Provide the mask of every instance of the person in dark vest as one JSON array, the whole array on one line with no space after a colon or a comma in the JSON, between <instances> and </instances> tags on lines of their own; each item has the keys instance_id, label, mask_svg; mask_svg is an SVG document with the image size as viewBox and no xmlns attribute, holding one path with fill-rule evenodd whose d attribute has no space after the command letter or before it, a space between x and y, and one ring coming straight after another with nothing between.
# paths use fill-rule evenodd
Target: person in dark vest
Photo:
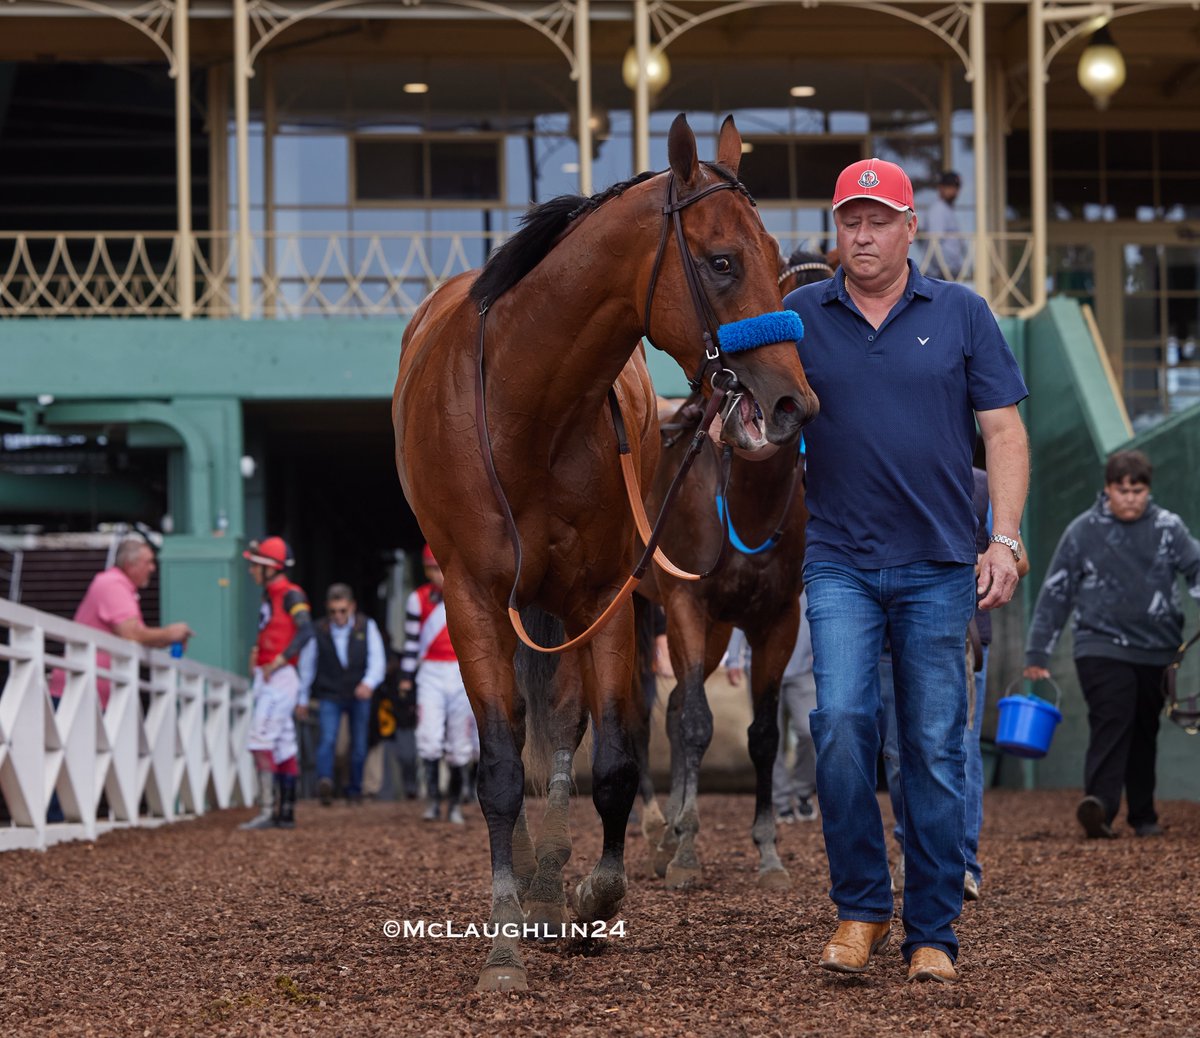
<instances>
[{"instance_id":1,"label":"person in dark vest","mask_svg":"<svg viewBox=\"0 0 1200 1038\"><path fill-rule=\"evenodd\" d=\"M344 792L348 802L361 802L363 770L366 757L372 698L376 687L383 682L386 660L382 638L374 620L357 613L352 589L342 582L329 586L326 598L326 616L315 624L315 636L301 655L299 663L301 689L297 713L303 719L307 717L310 701L317 701L319 740L316 754L317 792L323 806L331 804L334 793L333 773L335 748L342 717L348 717L350 733L350 777Z\"/></svg>"}]
</instances>

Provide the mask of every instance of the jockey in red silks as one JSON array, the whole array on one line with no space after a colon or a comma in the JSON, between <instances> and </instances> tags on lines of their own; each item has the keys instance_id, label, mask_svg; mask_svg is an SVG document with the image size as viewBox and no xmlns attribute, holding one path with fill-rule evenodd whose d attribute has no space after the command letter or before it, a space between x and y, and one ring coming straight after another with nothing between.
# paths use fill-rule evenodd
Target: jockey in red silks
<instances>
[{"instance_id":1,"label":"jockey in red silks","mask_svg":"<svg viewBox=\"0 0 1200 1038\"><path fill-rule=\"evenodd\" d=\"M269 537L261 542L252 541L243 555L250 563L249 571L256 584L263 588L258 636L249 661L254 682L254 707L248 747L254 754L259 781L260 814L242 825L241 829L293 828L298 765L298 749L294 717L299 689L299 678L295 664L300 651L314 634L309 603L303 590L285 576L285 569L294 564L287 545L281 537Z\"/></svg>"}]
</instances>

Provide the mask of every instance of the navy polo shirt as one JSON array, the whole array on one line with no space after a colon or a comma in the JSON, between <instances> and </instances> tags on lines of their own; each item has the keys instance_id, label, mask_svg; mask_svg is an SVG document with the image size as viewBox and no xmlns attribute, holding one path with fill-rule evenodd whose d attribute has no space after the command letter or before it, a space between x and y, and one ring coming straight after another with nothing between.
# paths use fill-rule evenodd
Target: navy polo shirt
<instances>
[{"instance_id":1,"label":"navy polo shirt","mask_svg":"<svg viewBox=\"0 0 1200 1038\"><path fill-rule=\"evenodd\" d=\"M910 261L907 288L878 330L865 319L847 293L842 269L830 280L797 288L783 302L802 317L805 333L797 348L808 380L820 402L819 416L806 428L808 522L806 561L834 561L867 570L930 561L974 564L977 521L972 503L972 456L977 434L974 412L1002 408L1019 402L1029 394L1013 355L984 299L964 286L923 277Z\"/></svg>"}]
</instances>

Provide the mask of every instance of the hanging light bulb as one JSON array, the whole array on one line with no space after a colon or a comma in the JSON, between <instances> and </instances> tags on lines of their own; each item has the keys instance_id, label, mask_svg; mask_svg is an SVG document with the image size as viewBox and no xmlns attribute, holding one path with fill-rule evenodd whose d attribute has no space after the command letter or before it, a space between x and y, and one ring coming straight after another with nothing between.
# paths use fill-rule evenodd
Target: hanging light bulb
<instances>
[{"instance_id":1,"label":"hanging light bulb","mask_svg":"<svg viewBox=\"0 0 1200 1038\"><path fill-rule=\"evenodd\" d=\"M650 91L654 93L662 89L669 81L671 72L669 61L664 51L658 47L650 47L646 64L646 78ZM636 89L638 77L638 64L636 47L631 45L626 52L622 64L622 79L627 88L631 90Z\"/></svg>"},{"instance_id":2,"label":"hanging light bulb","mask_svg":"<svg viewBox=\"0 0 1200 1038\"><path fill-rule=\"evenodd\" d=\"M1122 55L1107 27L1103 26L1094 32L1078 63L1077 74L1079 83L1094 99L1096 107L1101 110L1107 108L1110 97L1124 84L1126 76L1126 66Z\"/></svg>"}]
</instances>

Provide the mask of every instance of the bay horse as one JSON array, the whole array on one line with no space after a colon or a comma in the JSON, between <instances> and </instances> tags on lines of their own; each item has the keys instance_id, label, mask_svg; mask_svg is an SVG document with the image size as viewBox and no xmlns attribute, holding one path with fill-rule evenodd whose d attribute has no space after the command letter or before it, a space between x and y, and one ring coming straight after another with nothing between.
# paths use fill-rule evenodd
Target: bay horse
<instances>
[{"instance_id":1,"label":"bay horse","mask_svg":"<svg viewBox=\"0 0 1200 1038\"><path fill-rule=\"evenodd\" d=\"M720 664L734 627L742 628L753 653L749 679L754 717L748 731L748 746L756 777L755 812L751 832L759 854L758 884L765 889L787 888L791 881L778 855L772 797L772 772L779 742L778 703L781 681L797 637L807 514L804 504L803 462L798 443L760 461L737 455L729 444L719 446L709 440L664 526L662 545L675 563L710 573L698 582L684 581L657 570L638 592L663 605L667 616L667 639L676 681L666 711L671 783L665 819L657 805L647 771L642 769L643 830L653 854L654 871L673 889L698 882L702 868L694 846L699 827L697 800L699 768L714 732L704 681ZM693 396L663 425L664 446L646 506L653 511L661 504L687 442L681 430L690 430L701 417L698 398ZM822 255L797 250L778 273L781 296L802 284L828 279L834 272Z\"/></svg>"},{"instance_id":2,"label":"bay horse","mask_svg":"<svg viewBox=\"0 0 1200 1038\"><path fill-rule=\"evenodd\" d=\"M634 615L625 590L635 583L636 528L617 457L618 444L633 457L639 499L653 476L660 451L655 398L639 343L643 336L668 354L707 391L728 386L723 437L749 452L774 443L791 449L815 405L793 345L797 336L776 292L777 248L737 176L742 140L730 118L720 128L717 162L698 162L694 135L681 114L669 129L669 170L641 175L590 198L561 197L530 209L517 233L490 257L481 273L469 272L444 283L422 302L405 330L393 400L396 463L403 490L443 570L447 621L480 734L479 797L489 834L492 876L491 945L476 990L520 990L528 985L517 936L527 921L557 925L565 921L562 870L571 853L566 821L573 755L589 713L596 733L592 798L604 828L602 857L573 893L573 908L583 922L613 919L625 895L624 838L639 776L631 732L640 724L633 693ZM533 759L547 764L547 818L534 848L524 818L526 730ZM540 619L555 618L572 641L559 657L518 653L518 625ZM614 389L628 439L620 442L606 401ZM603 611L608 624L588 629Z\"/></svg>"}]
</instances>

